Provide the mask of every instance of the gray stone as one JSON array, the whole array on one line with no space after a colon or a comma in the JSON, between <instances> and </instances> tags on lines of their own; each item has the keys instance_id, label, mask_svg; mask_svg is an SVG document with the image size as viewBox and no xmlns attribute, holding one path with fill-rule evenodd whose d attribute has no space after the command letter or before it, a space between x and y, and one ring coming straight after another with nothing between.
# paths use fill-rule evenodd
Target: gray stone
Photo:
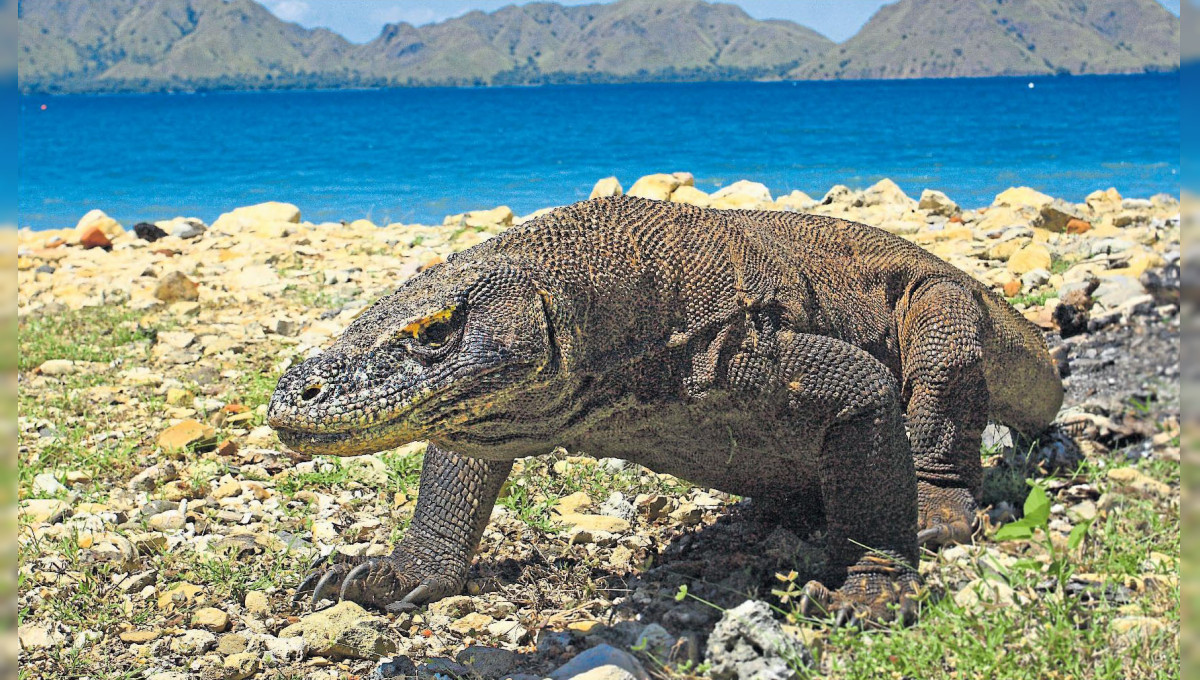
<instances>
[{"instance_id":1,"label":"gray stone","mask_svg":"<svg viewBox=\"0 0 1200 680\"><path fill-rule=\"evenodd\" d=\"M717 680L798 680L798 668L812 666L813 660L807 648L796 638L784 631L780 623L774 619L771 608L765 602L750 600L726 612L709 637L706 656L712 665L710 676Z\"/></svg>"},{"instance_id":2,"label":"gray stone","mask_svg":"<svg viewBox=\"0 0 1200 680\"><path fill-rule=\"evenodd\" d=\"M669 657L672 649L676 642L676 638L670 634L667 630L657 623L649 623L640 633L634 645L634 649L648 655L661 662L665 662Z\"/></svg>"},{"instance_id":3,"label":"gray stone","mask_svg":"<svg viewBox=\"0 0 1200 680\"><path fill-rule=\"evenodd\" d=\"M590 671L607 666L615 666L623 670L636 680L649 680L650 676L635 657L629 653L606 644L602 644L585 651L551 673L549 677L553 680L569 680Z\"/></svg>"},{"instance_id":4,"label":"gray stone","mask_svg":"<svg viewBox=\"0 0 1200 680\"><path fill-rule=\"evenodd\" d=\"M170 643L171 651L186 655L201 655L212 649L216 642L216 636L212 633L205 630L194 629L185 631L182 635L172 639Z\"/></svg>"},{"instance_id":5,"label":"gray stone","mask_svg":"<svg viewBox=\"0 0 1200 680\"><path fill-rule=\"evenodd\" d=\"M1093 298L1101 303L1106 309L1115 309L1124 303L1146 294L1140 282L1130 277L1122 275L1118 275L1105 278L1092 294Z\"/></svg>"},{"instance_id":6,"label":"gray stone","mask_svg":"<svg viewBox=\"0 0 1200 680\"><path fill-rule=\"evenodd\" d=\"M1034 289L1046 284L1049 280L1051 275L1050 272L1043 268L1036 268L1027 272L1021 276L1022 285L1027 289Z\"/></svg>"},{"instance_id":7,"label":"gray stone","mask_svg":"<svg viewBox=\"0 0 1200 680\"><path fill-rule=\"evenodd\" d=\"M984 429L982 437L982 448L989 451L997 451L1004 448L1012 447L1014 442L1012 431L1008 427L994 423L989 423Z\"/></svg>"},{"instance_id":8,"label":"gray stone","mask_svg":"<svg viewBox=\"0 0 1200 680\"><path fill-rule=\"evenodd\" d=\"M475 673L484 678L499 677L509 671L515 665L517 658L515 652L503 649L480 646L472 646L463 650L456 655L456 662L468 667Z\"/></svg>"},{"instance_id":9,"label":"gray stone","mask_svg":"<svg viewBox=\"0 0 1200 680\"><path fill-rule=\"evenodd\" d=\"M406 656L392 658L382 658L368 676L369 680L384 680L404 678L414 678L418 675L414 662Z\"/></svg>"},{"instance_id":10,"label":"gray stone","mask_svg":"<svg viewBox=\"0 0 1200 680\"><path fill-rule=\"evenodd\" d=\"M205 233L207 228L201 221L193 219L178 218L170 221L170 227L169 232L171 236L183 239L190 239L195 238Z\"/></svg>"},{"instance_id":11,"label":"gray stone","mask_svg":"<svg viewBox=\"0 0 1200 680\"><path fill-rule=\"evenodd\" d=\"M600 507L599 511L601 515L616 517L628 521L632 521L636 514L636 510L632 503L625 499L624 495L618 491L614 491Z\"/></svg>"}]
</instances>

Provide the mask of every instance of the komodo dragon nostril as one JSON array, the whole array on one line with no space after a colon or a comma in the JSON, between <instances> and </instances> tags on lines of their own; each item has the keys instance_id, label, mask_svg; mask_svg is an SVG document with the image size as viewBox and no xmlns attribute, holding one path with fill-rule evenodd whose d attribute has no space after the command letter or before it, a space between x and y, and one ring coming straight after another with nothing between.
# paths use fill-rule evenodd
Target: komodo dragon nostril
<instances>
[{"instance_id":1,"label":"komodo dragon nostril","mask_svg":"<svg viewBox=\"0 0 1200 680\"><path fill-rule=\"evenodd\" d=\"M302 402L310 402L316 399L324 391L324 386L319 384L314 384L306 387L301 394L300 398Z\"/></svg>"}]
</instances>

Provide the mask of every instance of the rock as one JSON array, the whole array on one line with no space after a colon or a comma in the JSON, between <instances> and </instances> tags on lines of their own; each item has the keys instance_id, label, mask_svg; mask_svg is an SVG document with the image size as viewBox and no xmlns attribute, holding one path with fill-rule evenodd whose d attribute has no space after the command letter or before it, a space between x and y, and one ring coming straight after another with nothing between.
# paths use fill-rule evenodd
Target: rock
<instances>
[{"instance_id":1,"label":"rock","mask_svg":"<svg viewBox=\"0 0 1200 680\"><path fill-rule=\"evenodd\" d=\"M1065 232L1069 234L1078 235L1084 234L1092 229L1092 224L1080 218L1070 218L1065 225Z\"/></svg>"},{"instance_id":2,"label":"rock","mask_svg":"<svg viewBox=\"0 0 1200 680\"><path fill-rule=\"evenodd\" d=\"M654 658L664 661L669 659L672 650L676 643L676 638L658 623L649 623L640 633L634 645L634 649L650 654Z\"/></svg>"},{"instance_id":3,"label":"rock","mask_svg":"<svg viewBox=\"0 0 1200 680\"><path fill-rule=\"evenodd\" d=\"M154 242L166 236L167 232L154 224L146 222L138 222L133 228L136 236L145 241L150 242Z\"/></svg>"},{"instance_id":4,"label":"rock","mask_svg":"<svg viewBox=\"0 0 1200 680\"><path fill-rule=\"evenodd\" d=\"M1035 269L1050 269L1052 262L1052 257L1047 247L1040 243L1030 243L1012 254L1009 258L1007 264L1008 269L1019 276Z\"/></svg>"},{"instance_id":5,"label":"rock","mask_svg":"<svg viewBox=\"0 0 1200 680\"><path fill-rule=\"evenodd\" d=\"M111 245L111 241L123 235L125 231L121 225L102 211L98 209L94 209L85 214L77 223L75 230L76 240L86 247L99 247L97 246L90 246L84 242L85 237L89 235L93 238L102 239L105 248Z\"/></svg>"},{"instance_id":6,"label":"rock","mask_svg":"<svg viewBox=\"0 0 1200 680\"><path fill-rule=\"evenodd\" d=\"M246 651L248 649L250 642L246 636L235 633L222 635L216 646L216 651L225 656Z\"/></svg>"},{"instance_id":7,"label":"rock","mask_svg":"<svg viewBox=\"0 0 1200 680\"><path fill-rule=\"evenodd\" d=\"M997 207L1011 207L1015 208L1030 207L1038 209L1052 202L1054 198L1028 187L1015 187L1006 190L995 197L992 206Z\"/></svg>"},{"instance_id":8,"label":"rock","mask_svg":"<svg viewBox=\"0 0 1200 680\"><path fill-rule=\"evenodd\" d=\"M692 173L684 171L679 171L671 173L680 183L680 187L687 186L695 186L695 179ZM1165 194L1161 194L1158 196L1168 196Z\"/></svg>"},{"instance_id":9,"label":"rock","mask_svg":"<svg viewBox=\"0 0 1200 680\"><path fill-rule=\"evenodd\" d=\"M800 677L796 669L812 666L813 660L806 647L797 639L786 632L778 621L774 619L770 606L763 601L749 600L737 607L726 611L708 638L706 657L711 664L710 677L719 680L792 680Z\"/></svg>"},{"instance_id":10,"label":"rock","mask_svg":"<svg viewBox=\"0 0 1200 680\"><path fill-rule=\"evenodd\" d=\"M681 503L680 506L670 513L670 518L674 521L684 526L691 526L699 523L703 517L704 510L692 503Z\"/></svg>"},{"instance_id":11,"label":"rock","mask_svg":"<svg viewBox=\"0 0 1200 680\"><path fill-rule=\"evenodd\" d=\"M1021 275L1021 282L1024 289L1032 290L1047 284L1051 276L1050 272L1043 268L1035 268Z\"/></svg>"},{"instance_id":12,"label":"rock","mask_svg":"<svg viewBox=\"0 0 1200 680\"><path fill-rule=\"evenodd\" d=\"M602 644L586 650L552 672L549 676L552 680L568 680L575 679L587 672L597 670L607 666L614 666L624 671L637 680L650 680L650 676L634 656L624 651L607 644ZM610 676L592 676L597 677L612 677Z\"/></svg>"},{"instance_id":13,"label":"rock","mask_svg":"<svg viewBox=\"0 0 1200 680\"><path fill-rule=\"evenodd\" d=\"M1112 482L1124 488L1146 495L1153 495L1164 497L1171 495L1171 487L1167 484L1153 479L1133 467L1111 468L1107 473L1107 478Z\"/></svg>"},{"instance_id":14,"label":"rock","mask_svg":"<svg viewBox=\"0 0 1200 680\"><path fill-rule=\"evenodd\" d=\"M669 174L659 173L641 177L634 184L627 193L632 196L656 200L667 201L675 190L681 186L679 178Z\"/></svg>"},{"instance_id":15,"label":"rock","mask_svg":"<svg viewBox=\"0 0 1200 680\"><path fill-rule=\"evenodd\" d=\"M262 591L255 590L247 592L245 599L244 606L251 615L266 618L271 612L271 604L268 595Z\"/></svg>"},{"instance_id":16,"label":"rock","mask_svg":"<svg viewBox=\"0 0 1200 680\"><path fill-rule=\"evenodd\" d=\"M17 638L20 648L27 651L56 648L64 646L67 642L66 636L53 624L41 624L28 623L19 626Z\"/></svg>"},{"instance_id":17,"label":"rock","mask_svg":"<svg viewBox=\"0 0 1200 680\"><path fill-rule=\"evenodd\" d=\"M43 362L36 370L43 375L58 377L59 376L70 375L79 372L79 364L73 360L61 359L53 359Z\"/></svg>"},{"instance_id":18,"label":"rock","mask_svg":"<svg viewBox=\"0 0 1200 680\"><path fill-rule=\"evenodd\" d=\"M175 271L161 277L154 291L155 298L168 303L183 301L194 301L199 299L198 285L181 272Z\"/></svg>"},{"instance_id":19,"label":"rock","mask_svg":"<svg viewBox=\"0 0 1200 680\"><path fill-rule=\"evenodd\" d=\"M620 492L614 491L604 503L599 507L599 514L606 516L619 518L630 522L636 515L636 510L632 504Z\"/></svg>"},{"instance_id":20,"label":"rock","mask_svg":"<svg viewBox=\"0 0 1200 680\"><path fill-rule=\"evenodd\" d=\"M163 631L159 629L150 629L148 630L136 630L124 631L118 636L121 641L133 644L144 644L157 639L162 636Z\"/></svg>"},{"instance_id":21,"label":"rock","mask_svg":"<svg viewBox=\"0 0 1200 680\"><path fill-rule=\"evenodd\" d=\"M301 214L299 208L292 204L276 202L268 202L255 205L242 207L220 215L212 225L212 229L235 234L250 229L256 229L265 224L282 223L296 224L300 222Z\"/></svg>"},{"instance_id":22,"label":"rock","mask_svg":"<svg viewBox=\"0 0 1200 680\"><path fill-rule=\"evenodd\" d=\"M163 610L171 610L177 607L186 607L197 603L207 598L203 587L187 582L179 582L158 596L157 607Z\"/></svg>"},{"instance_id":23,"label":"rock","mask_svg":"<svg viewBox=\"0 0 1200 680\"><path fill-rule=\"evenodd\" d=\"M1132 646L1148 642L1167 629L1167 624L1159 619L1143 616L1126 616L1113 619L1110 624L1110 630L1117 636L1118 642L1121 646Z\"/></svg>"},{"instance_id":24,"label":"rock","mask_svg":"<svg viewBox=\"0 0 1200 680\"><path fill-rule=\"evenodd\" d=\"M18 514L22 522L35 523L47 523L51 524L58 523L70 513L71 509L69 505L61 500L55 499L27 499L20 502Z\"/></svg>"},{"instance_id":25,"label":"rock","mask_svg":"<svg viewBox=\"0 0 1200 680\"><path fill-rule=\"evenodd\" d=\"M164 222L157 223L167 230L170 235L176 238L187 240L196 238L204 234L207 230L206 225L200 220L193 218L184 218L180 217Z\"/></svg>"},{"instance_id":26,"label":"rock","mask_svg":"<svg viewBox=\"0 0 1200 680\"><path fill-rule=\"evenodd\" d=\"M912 208L915 201L904 193L902 189L891 179L883 178L863 191L860 198L861 206L865 207L876 206L889 206L894 205Z\"/></svg>"},{"instance_id":27,"label":"rock","mask_svg":"<svg viewBox=\"0 0 1200 680\"><path fill-rule=\"evenodd\" d=\"M1145 291L1140 282L1128 276L1118 275L1104 278L1092 293L1092 297L1107 309L1114 309L1133 299L1144 295Z\"/></svg>"},{"instance_id":28,"label":"rock","mask_svg":"<svg viewBox=\"0 0 1200 680\"><path fill-rule=\"evenodd\" d=\"M681 186L671 193L670 200L671 202L688 204L700 207L709 207L712 203L712 197L708 194L692 186Z\"/></svg>"},{"instance_id":29,"label":"rock","mask_svg":"<svg viewBox=\"0 0 1200 680\"><path fill-rule=\"evenodd\" d=\"M225 680L244 680L256 674L259 670L259 655L255 653L243 652L244 653L234 654L229 656L224 659L223 665L226 670Z\"/></svg>"},{"instance_id":30,"label":"rock","mask_svg":"<svg viewBox=\"0 0 1200 680\"><path fill-rule=\"evenodd\" d=\"M472 612L452 622L448 626L449 629L462 635L473 635L487 630L487 626L494 621L493 617L488 615L476 612Z\"/></svg>"},{"instance_id":31,"label":"rock","mask_svg":"<svg viewBox=\"0 0 1200 680\"><path fill-rule=\"evenodd\" d=\"M286 663L292 663L302 661L305 655L305 640L301 637L283 639L265 634L260 635L258 639L266 649L276 660Z\"/></svg>"},{"instance_id":32,"label":"rock","mask_svg":"<svg viewBox=\"0 0 1200 680\"><path fill-rule=\"evenodd\" d=\"M1073 220L1082 221L1082 216L1073 205L1061 199L1056 199L1051 202L1041 206L1039 211L1040 219L1036 225L1053 232L1060 233L1066 231L1067 225Z\"/></svg>"},{"instance_id":33,"label":"rock","mask_svg":"<svg viewBox=\"0 0 1200 680\"><path fill-rule=\"evenodd\" d=\"M211 426L192 419L188 419L170 427L163 431L157 439L158 446L165 451L181 451L191 447L199 449L209 445L215 445L216 433L215 429Z\"/></svg>"},{"instance_id":34,"label":"rock","mask_svg":"<svg viewBox=\"0 0 1200 680\"><path fill-rule=\"evenodd\" d=\"M303 617L300 621L285 628L279 634L280 638L303 637L307 654L340 658L362 658L367 659L394 654L398 649L396 641L389 637L387 619L369 614L359 605L350 601L341 601L332 607Z\"/></svg>"},{"instance_id":35,"label":"rock","mask_svg":"<svg viewBox=\"0 0 1200 680\"><path fill-rule=\"evenodd\" d=\"M772 199L769 189L763 184L746 180L739 180L712 193L711 197L715 203L720 199L738 196L744 197L756 203L770 203Z\"/></svg>"},{"instance_id":36,"label":"rock","mask_svg":"<svg viewBox=\"0 0 1200 680\"><path fill-rule=\"evenodd\" d=\"M470 646L458 653L455 658L458 663L468 667L476 674L483 678L498 678L509 672L516 663L517 655L512 651L501 649L478 646Z\"/></svg>"},{"instance_id":37,"label":"rock","mask_svg":"<svg viewBox=\"0 0 1200 680\"><path fill-rule=\"evenodd\" d=\"M391 658L381 658L368 677L368 680L381 680L402 679L406 680L419 677L417 669L413 661L406 656Z\"/></svg>"},{"instance_id":38,"label":"rock","mask_svg":"<svg viewBox=\"0 0 1200 680\"><path fill-rule=\"evenodd\" d=\"M191 655L201 655L212 649L216 643L216 637L213 633L206 630L188 630L181 635L171 640L170 645L171 651L182 654Z\"/></svg>"},{"instance_id":39,"label":"rock","mask_svg":"<svg viewBox=\"0 0 1200 680\"><path fill-rule=\"evenodd\" d=\"M857 200L857 195L848 187L844 185L835 185L825 194L820 203L822 205L849 205L853 203Z\"/></svg>"},{"instance_id":40,"label":"rock","mask_svg":"<svg viewBox=\"0 0 1200 680\"><path fill-rule=\"evenodd\" d=\"M192 616L190 625L194 628L198 628L218 633L224 632L229 627L230 619L229 615L222 610L211 607L198 609Z\"/></svg>"},{"instance_id":41,"label":"rock","mask_svg":"<svg viewBox=\"0 0 1200 680\"><path fill-rule=\"evenodd\" d=\"M183 513L176 509L172 509L152 515L147 522L148 525L152 530L165 532L182 530L186 524L186 517Z\"/></svg>"},{"instance_id":42,"label":"rock","mask_svg":"<svg viewBox=\"0 0 1200 680\"><path fill-rule=\"evenodd\" d=\"M1077 523L1094 520L1097 515L1098 510L1096 504L1090 500L1085 500L1067 509L1066 514L1073 521Z\"/></svg>"},{"instance_id":43,"label":"rock","mask_svg":"<svg viewBox=\"0 0 1200 680\"><path fill-rule=\"evenodd\" d=\"M593 668L577 675L572 676L570 680L635 680L637 676L634 675L620 666L609 664L602 666Z\"/></svg>"},{"instance_id":44,"label":"rock","mask_svg":"<svg viewBox=\"0 0 1200 680\"><path fill-rule=\"evenodd\" d=\"M598 180L589 195L589 199L601 197L620 196L624 194L623 189L620 183L616 177L611 176Z\"/></svg>"},{"instance_id":45,"label":"rock","mask_svg":"<svg viewBox=\"0 0 1200 680\"><path fill-rule=\"evenodd\" d=\"M794 190L788 194L777 198L776 197L775 202L777 206L785 210L800 212L808 211L819 203L801 190Z\"/></svg>"},{"instance_id":46,"label":"rock","mask_svg":"<svg viewBox=\"0 0 1200 680\"><path fill-rule=\"evenodd\" d=\"M922 193L919 200L918 208L929 212L934 215L939 215L947 217L951 217L961 213L961 208L943 192L926 188Z\"/></svg>"},{"instance_id":47,"label":"rock","mask_svg":"<svg viewBox=\"0 0 1200 680\"><path fill-rule=\"evenodd\" d=\"M998 580L982 578L978 578L971 581L954 595L954 600L957 605L972 612L977 611L981 608L1011 607L1018 603L1018 598L1013 588L1006 583Z\"/></svg>"},{"instance_id":48,"label":"rock","mask_svg":"<svg viewBox=\"0 0 1200 680\"><path fill-rule=\"evenodd\" d=\"M36 475L32 483L31 490L32 494L36 496L47 497L59 495L67 492L67 488L57 480L54 474L46 472Z\"/></svg>"},{"instance_id":49,"label":"rock","mask_svg":"<svg viewBox=\"0 0 1200 680\"><path fill-rule=\"evenodd\" d=\"M1091 193L1086 197L1085 201L1089 208L1098 213L1115 212L1122 209L1122 198L1118 191L1114 188L1110 188L1105 191L1098 190Z\"/></svg>"},{"instance_id":50,"label":"rock","mask_svg":"<svg viewBox=\"0 0 1200 680\"><path fill-rule=\"evenodd\" d=\"M94 248L111 248L112 244L111 240L104 234L100 227L92 225L82 230L78 234L78 240L80 245L87 249Z\"/></svg>"},{"instance_id":51,"label":"rock","mask_svg":"<svg viewBox=\"0 0 1200 680\"><path fill-rule=\"evenodd\" d=\"M569 513L556 516L554 519L575 529L591 532L623 533L629 531L630 523L626 520L620 518L601 515L596 515Z\"/></svg>"},{"instance_id":52,"label":"rock","mask_svg":"<svg viewBox=\"0 0 1200 680\"><path fill-rule=\"evenodd\" d=\"M493 622L487 626L488 634L494 637L503 639L512 644L520 644L528 638L529 633L528 629L516 621L507 620Z\"/></svg>"},{"instance_id":53,"label":"rock","mask_svg":"<svg viewBox=\"0 0 1200 680\"><path fill-rule=\"evenodd\" d=\"M463 220L463 226L478 228L482 228L496 226L511 226L515 217L512 210L507 206L500 206L489 210L483 210L471 211L465 214Z\"/></svg>"}]
</instances>

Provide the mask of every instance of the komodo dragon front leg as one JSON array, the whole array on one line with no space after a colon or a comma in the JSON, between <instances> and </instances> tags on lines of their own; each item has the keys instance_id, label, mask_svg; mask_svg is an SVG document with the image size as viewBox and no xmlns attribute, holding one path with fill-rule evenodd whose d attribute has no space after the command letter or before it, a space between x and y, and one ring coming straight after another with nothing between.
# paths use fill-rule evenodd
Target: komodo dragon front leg
<instances>
[{"instance_id":1,"label":"komodo dragon front leg","mask_svg":"<svg viewBox=\"0 0 1200 680\"><path fill-rule=\"evenodd\" d=\"M916 538L917 506L916 480L895 378L883 364L861 349L833 338L784 332L779 333L779 374L786 382L788 409L800 438L819 437L818 470L820 497L826 519L829 582L843 584L835 593L816 581L806 584L800 608L804 615L835 615L837 624L868 621L915 620L915 596L920 584ZM737 359L730 366L737 372Z\"/></svg>"},{"instance_id":2,"label":"komodo dragon front leg","mask_svg":"<svg viewBox=\"0 0 1200 680\"><path fill-rule=\"evenodd\" d=\"M477 547L500 490L512 467L513 461L492 461L457 455L443 450L431 443L425 454L416 509L411 523L400 543L389 556L380 558L347 558L315 567L297 589L297 597L311 590L314 604L324 599L347 600L392 611L401 610L460 593L465 584L472 555Z\"/></svg>"},{"instance_id":3,"label":"komodo dragon front leg","mask_svg":"<svg viewBox=\"0 0 1200 680\"><path fill-rule=\"evenodd\" d=\"M988 392L983 365L983 352L980 334L985 323L977 302L966 289L954 282L934 282L915 293L901 323L900 334L903 369L902 394L907 403L907 419L918 484L919 525L918 542L925 545L969 542L976 524L976 510L982 482L982 468L979 447L988 416Z\"/></svg>"}]
</instances>

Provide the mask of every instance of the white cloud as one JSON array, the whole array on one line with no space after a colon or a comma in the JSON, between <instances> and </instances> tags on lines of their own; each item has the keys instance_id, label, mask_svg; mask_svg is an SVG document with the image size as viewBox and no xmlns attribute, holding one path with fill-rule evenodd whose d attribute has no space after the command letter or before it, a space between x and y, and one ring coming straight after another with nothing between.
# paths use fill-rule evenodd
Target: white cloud
<instances>
[{"instance_id":1,"label":"white cloud","mask_svg":"<svg viewBox=\"0 0 1200 680\"><path fill-rule=\"evenodd\" d=\"M301 22L308 17L311 9L308 3L303 0L269 0L266 3L267 8L278 17L286 21Z\"/></svg>"},{"instance_id":2,"label":"white cloud","mask_svg":"<svg viewBox=\"0 0 1200 680\"><path fill-rule=\"evenodd\" d=\"M421 6L406 6L400 3L390 3L372 10L370 17L372 21L381 24L388 24L406 22L415 25L421 25L437 21L443 17L429 7Z\"/></svg>"}]
</instances>

